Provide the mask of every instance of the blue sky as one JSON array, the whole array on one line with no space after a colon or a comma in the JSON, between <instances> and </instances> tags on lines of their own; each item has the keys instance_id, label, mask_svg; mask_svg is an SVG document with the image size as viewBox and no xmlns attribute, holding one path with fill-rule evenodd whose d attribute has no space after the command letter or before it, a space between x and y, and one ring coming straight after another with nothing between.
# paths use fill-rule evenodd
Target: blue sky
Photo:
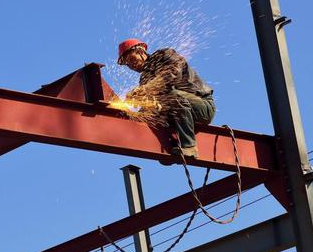
<instances>
[{"instance_id":1,"label":"blue sky","mask_svg":"<svg viewBox=\"0 0 313 252\"><path fill-rule=\"evenodd\" d=\"M171 46L187 57L190 63L213 88L218 109L213 125L229 124L233 128L272 135L273 130L249 2L245 0L227 1L212 0L182 1L151 1L101 0L85 1L79 0L55 1L8 1L0 0L0 87L32 93L43 84L49 83L83 66L84 62L99 62L107 64L102 74L117 92L122 95L139 80L137 75L115 65L118 42L128 37L138 37L148 42L151 52L161 47ZM181 166L163 167L158 162L61 147L32 143L0 157L0 250L5 252L40 251L117 220L128 215L122 172L118 169L128 164L136 165L142 168L141 172L146 204L149 207L188 191L186 179ZM312 1L305 0L298 4L293 1L281 0L282 14L292 18L293 23L285 28L294 77L308 149L313 150L312 115L313 69L311 48L313 38L310 32ZM234 223L224 226L210 224L187 234L174 251L182 251L283 213L283 209L271 196L262 201L242 210ZM152 237L152 243L156 244L179 233L184 227L179 225ZM243 195L243 205L269 193L261 186ZM235 201L231 201L211 210L214 214L221 215L233 209ZM196 185L200 186L204 169L191 168ZM224 172L212 171L212 180L225 176ZM200 214L196 219L193 227L208 220ZM168 244L154 249L161 252ZM106 251L114 251L111 246ZM122 245L132 241L128 239ZM127 251L134 251L131 246Z\"/></svg>"}]
</instances>

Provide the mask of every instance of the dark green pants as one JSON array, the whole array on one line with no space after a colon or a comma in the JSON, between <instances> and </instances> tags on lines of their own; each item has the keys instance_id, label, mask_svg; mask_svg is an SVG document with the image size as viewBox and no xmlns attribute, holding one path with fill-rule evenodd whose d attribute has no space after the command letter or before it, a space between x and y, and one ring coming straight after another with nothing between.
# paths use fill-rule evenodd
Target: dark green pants
<instances>
[{"instance_id":1,"label":"dark green pants","mask_svg":"<svg viewBox=\"0 0 313 252\"><path fill-rule=\"evenodd\" d=\"M173 104L171 107L171 115L173 119L178 135L182 148L188 147L192 147L196 145L195 132L195 123L208 124L211 122L215 114L215 107L213 99L209 97L207 98L202 98L191 93L175 89L170 92L170 94L172 97Z\"/></svg>"}]
</instances>

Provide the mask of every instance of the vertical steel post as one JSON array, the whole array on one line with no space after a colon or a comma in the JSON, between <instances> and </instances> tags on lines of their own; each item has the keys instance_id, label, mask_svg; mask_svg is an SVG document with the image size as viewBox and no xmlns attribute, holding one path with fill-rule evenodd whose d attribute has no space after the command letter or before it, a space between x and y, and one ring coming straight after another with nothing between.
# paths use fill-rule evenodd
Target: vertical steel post
<instances>
[{"instance_id":1,"label":"vertical steel post","mask_svg":"<svg viewBox=\"0 0 313 252\"><path fill-rule=\"evenodd\" d=\"M130 215L143 211L145 208L144 200L139 170L140 168L132 165L128 165L120 169L123 171L125 185ZM152 250L149 232L148 230L144 230L134 235L134 240L136 252L151 252Z\"/></svg>"},{"instance_id":2,"label":"vertical steel post","mask_svg":"<svg viewBox=\"0 0 313 252\"><path fill-rule=\"evenodd\" d=\"M284 165L287 173L287 179L290 189L290 197L292 201L290 213L292 219L298 252L311 252L313 248L313 196L311 180L306 180L303 174L311 171L309 164L306 146L295 90L284 32L282 28L285 20L281 15L278 0L250 0L256 31L269 100L276 138L280 139L281 153L285 161Z\"/></svg>"}]
</instances>

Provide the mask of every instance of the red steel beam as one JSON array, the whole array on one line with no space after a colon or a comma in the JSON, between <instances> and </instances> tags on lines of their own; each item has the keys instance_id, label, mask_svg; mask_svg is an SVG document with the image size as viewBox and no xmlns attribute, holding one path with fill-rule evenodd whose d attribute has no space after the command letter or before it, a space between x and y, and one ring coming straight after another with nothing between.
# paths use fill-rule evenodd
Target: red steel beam
<instances>
[{"instance_id":1,"label":"red steel beam","mask_svg":"<svg viewBox=\"0 0 313 252\"><path fill-rule=\"evenodd\" d=\"M45 86L32 94L0 89L0 155L16 148L28 142L33 141L112 153L158 160L162 163L173 163L181 161L168 154L171 147L169 139L169 129L151 129L145 124L132 121L121 115L120 111L108 108L108 101L118 98L101 76L101 65L92 63L55 82ZM279 178L273 170L277 169L276 152L274 137L235 130L241 169L243 174L243 190L264 182L269 177L268 187ZM191 194L186 194L151 208L143 212L104 227L104 231L114 240L122 238L190 211L197 207L192 198ZM226 129L214 126L198 127L197 140L200 154L198 159L187 159L188 163L197 166L208 167L232 171L236 169L233 150L232 139ZM108 243L100 234L98 229L87 234L48 250L52 252L79 251L88 251ZM207 186L208 193L198 192L204 205L217 201L235 193L236 189L236 176L234 175ZM275 191L278 199L284 199L284 193ZM177 204L181 208L176 208Z\"/></svg>"},{"instance_id":2,"label":"red steel beam","mask_svg":"<svg viewBox=\"0 0 313 252\"><path fill-rule=\"evenodd\" d=\"M47 85L43 85L42 88L34 92L36 94L40 94L59 98L73 101L94 103L100 100L105 102L109 102L113 99L118 99L118 97L111 88L101 76L101 68L105 65L97 63L91 63L58 80Z\"/></svg>"},{"instance_id":3,"label":"red steel beam","mask_svg":"<svg viewBox=\"0 0 313 252\"><path fill-rule=\"evenodd\" d=\"M131 236L133 234L169 220L194 210L198 207L191 193L187 193L185 194L150 208L144 211L105 226L102 229L112 241L116 241L125 237ZM46 250L41 252L87 252L93 250L110 243L110 242L103 237L98 229ZM236 193L237 191L237 175L232 175L230 176L205 186L202 190L202 188L197 189L196 191L203 205L207 205L223 199ZM269 174L256 172L255 174L242 174L242 190L248 189L263 183L267 178Z\"/></svg>"},{"instance_id":4,"label":"red steel beam","mask_svg":"<svg viewBox=\"0 0 313 252\"><path fill-rule=\"evenodd\" d=\"M44 85L38 90L33 93L38 94L55 97L63 99L81 102L93 101L101 100L104 102L108 102L112 100L117 100L118 97L111 88L101 76L101 68L105 65L97 63L91 63L82 68L77 70L58 80L46 85ZM0 137L0 154L4 154L21 146L29 142L27 141L23 141L16 138Z\"/></svg>"},{"instance_id":5,"label":"red steel beam","mask_svg":"<svg viewBox=\"0 0 313 252\"><path fill-rule=\"evenodd\" d=\"M153 130L145 124L132 121L122 116L120 111L108 108L106 103L91 104L67 100L35 94L30 94L8 90L0 89L0 136L17 139L23 142L33 141L112 153L158 160L162 162L173 163L178 161L172 156L168 154L170 147L168 129ZM198 159L187 159L188 163L193 165L233 171L236 170L232 141L228 131L223 128L212 126L207 126L198 129L197 140L200 154ZM275 146L273 137L239 131L235 131L241 167L250 170L264 169L269 170L274 170L276 165L275 156Z\"/></svg>"}]
</instances>

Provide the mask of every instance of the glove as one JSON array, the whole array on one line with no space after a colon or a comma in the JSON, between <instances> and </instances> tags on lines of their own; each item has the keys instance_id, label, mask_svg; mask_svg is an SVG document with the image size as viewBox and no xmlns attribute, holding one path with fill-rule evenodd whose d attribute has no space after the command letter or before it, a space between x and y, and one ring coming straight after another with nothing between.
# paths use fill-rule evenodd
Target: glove
<instances>
[{"instance_id":1,"label":"glove","mask_svg":"<svg viewBox=\"0 0 313 252\"><path fill-rule=\"evenodd\" d=\"M138 86L126 94L126 97L125 102L131 104L135 106L133 107L137 107L139 105L146 95L146 88L143 86Z\"/></svg>"},{"instance_id":2,"label":"glove","mask_svg":"<svg viewBox=\"0 0 313 252\"><path fill-rule=\"evenodd\" d=\"M128 93L127 92L126 98L131 98L142 97L146 95L146 88L143 86L138 86L136 87Z\"/></svg>"},{"instance_id":3,"label":"glove","mask_svg":"<svg viewBox=\"0 0 313 252\"><path fill-rule=\"evenodd\" d=\"M149 86L147 85L141 85L143 86L138 86L128 93L127 93L126 97L125 102L132 105L132 106L136 108L139 106L143 108L150 109L154 109L160 112L162 110L162 106L156 98L156 97L150 89L149 91Z\"/></svg>"}]
</instances>

